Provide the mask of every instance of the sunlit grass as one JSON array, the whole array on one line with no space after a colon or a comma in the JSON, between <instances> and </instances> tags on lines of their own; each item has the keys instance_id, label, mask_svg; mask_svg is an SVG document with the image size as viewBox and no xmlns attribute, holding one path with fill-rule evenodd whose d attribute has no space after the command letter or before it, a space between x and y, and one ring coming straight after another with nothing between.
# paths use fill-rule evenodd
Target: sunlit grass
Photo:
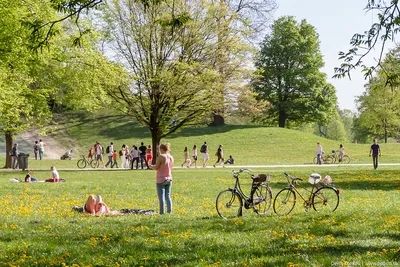
<instances>
[{"instance_id":1,"label":"sunlit grass","mask_svg":"<svg viewBox=\"0 0 400 267\"><path fill-rule=\"evenodd\" d=\"M83 204L89 194L101 194L112 209L137 208L158 210L153 171L79 171L60 172L67 182L58 184L44 183L8 183L15 173L0 173L0 258L0 266L334 266L347 266L351 262L358 262L362 267L380 263L390 267L398 262L400 257L399 212L400 171L395 169L374 171L319 169L322 175L329 174L333 178L335 186L341 190L340 207L333 213L305 212L299 199L291 215L280 217L272 214L262 217L247 209L242 217L227 221L220 219L215 210L215 199L219 191L232 186L234 181L231 177L229 169L175 169L172 189L174 209L173 215L158 216L136 215L94 217L70 211L72 206ZM274 194L286 185L281 170L263 169L256 172L268 172L273 174L271 184ZM297 168L289 172L304 179L315 169ZM250 191L250 180L243 176L243 189ZM49 172L37 172L36 176L42 180Z\"/></svg>"}]
</instances>

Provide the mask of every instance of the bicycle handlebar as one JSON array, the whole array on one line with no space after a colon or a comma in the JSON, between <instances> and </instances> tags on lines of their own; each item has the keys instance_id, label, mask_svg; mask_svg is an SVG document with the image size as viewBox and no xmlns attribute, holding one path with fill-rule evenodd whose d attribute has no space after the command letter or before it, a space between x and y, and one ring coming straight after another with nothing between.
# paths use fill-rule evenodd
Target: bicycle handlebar
<instances>
[{"instance_id":1,"label":"bicycle handlebar","mask_svg":"<svg viewBox=\"0 0 400 267\"><path fill-rule=\"evenodd\" d=\"M240 170L239 168L239 171L232 170L232 174L235 176L238 176L240 173L245 172L252 173L252 170L250 169L245 168L241 168Z\"/></svg>"},{"instance_id":2,"label":"bicycle handlebar","mask_svg":"<svg viewBox=\"0 0 400 267\"><path fill-rule=\"evenodd\" d=\"M301 178L297 178L293 176L286 173L284 173L286 177L290 178L293 180L291 181L296 181L297 180L302 181L302 179Z\"/></svg>"}]
</instances>

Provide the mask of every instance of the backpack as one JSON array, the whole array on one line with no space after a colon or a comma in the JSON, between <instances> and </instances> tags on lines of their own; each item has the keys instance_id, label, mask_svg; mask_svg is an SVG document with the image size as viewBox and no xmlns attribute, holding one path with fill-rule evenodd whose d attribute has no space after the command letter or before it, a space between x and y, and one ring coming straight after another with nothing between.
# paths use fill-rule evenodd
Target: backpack
<instances>
[{"instance_id":1,"label":"backpack","mask_svg":"<svg viewBox=\"0 0 400 267\"><path fill-rule=\"evenodd\" d=\"M12 148L9 152L8 154L11 156L14 156L14 148Z\"/></svg>"},{"instance_id":2,"label":"backpack","mask_svg":"<svg viewBox=\"0 0 400 267\"><path fill-rule=\"evenodd\" d=\"M202 153L206 153L207 147L204 143L201 147L200 152Z\"/></svg>"},{"instance_id":3,"label":"backpack","mask_svg":"<svg viewBox=\"0 0 400 267\"><path fill-rule=\"evenodd\" d=\"M123 156L123 153L121 149L119 152L119 155L120 157Z\"/></svg>"},{"instance_id":4,"label":"backpack","mask_svg":"<svg viewBox=\"0 0 400 267\"><path fill-rule=\"evenodd\" d=\"M106 147L106 152L107 154L110 153L110 145Z\"/></svg>"}]
</instances>

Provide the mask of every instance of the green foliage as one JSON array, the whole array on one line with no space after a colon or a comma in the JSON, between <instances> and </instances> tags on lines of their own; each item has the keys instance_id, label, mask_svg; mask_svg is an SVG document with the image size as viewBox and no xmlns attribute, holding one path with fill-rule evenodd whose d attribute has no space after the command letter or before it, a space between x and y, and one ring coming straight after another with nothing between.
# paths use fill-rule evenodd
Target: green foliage
<instances>
[{"instance_id":1,"label":"green foliage","mask_svg":"<svg viewBox=\"0 0 400 267\"><path fill-rule=\"evenodd\" d=\"M327 122L333 114L337 100L334 87L326 82L326 75L318 70L324 65L318 42L318 36L313 26L309 24L304 20L298 24L293 17L282 17L274 22L271 34L266 36L262 45L260 53L256 61L256 66L258 71L258 75L253 81L254 90L259 94L261 98L269 102L271 105L266 116L278 122L279 127L284 127L288 125L293 126L310 122Z\"/></svg>"},{"instance_id":2,"label":"green foliage","mask_svg":"<svg viewBox=\"0 0 400 267\"><path fill-rule=\"evenodd\" d=\"M323 175L329 174L341 192L339 208L333 213L305 212L299 201L290 216L279 217L272 213L263 217L249 210L243 210L243 217L227 221L220 219L215 210L215 199L219 191L233 186L233 180L229 170L173 169L174 180L172 185L173 213L169 216L158 216L134 215L94 217L73 212L71 208L76 205L83 205L89 194L100 194L110 207L117 210L127 208L158 209L154 173L149 171L59 171L68 182L61 184L39 183L9 183L8 179L15 177L13 173L0 173L1 188L0 193L0 227L2 235L0 265L9 266L155 266L230 266L234 265L253 266L328 266L344 264L351 262L365 265L396 264L399 258L398 245L398 228L400 223L397 208L400 204L397 187L400 182L399 169L368 171L357 169L336 170L330 169L319 170ZM283 175L284 170L306 180L312 169L257 169L257 173L272 173L271 186L275 195L286 184ZM251 184L249 177L242 176L243 190L249 192ZM48 178L49 172L37 172L33 174L40 180Z\"/></svg>"},{"instance_id":3,"label":"green foliage","mask_svg":"<svg viewBox=\"0 0 400 267\"><path fill-rule=\"evenodd\" d=\"M399 48L396 48L389 53L383 62L382 66L376 76L372 78L366 87L366 92L358 98L360 117L360 125L376 135L384 138L386 143L388 137L397 137L400 132L399 124L400 112L399 114L400 104L400 97L398 89L399 85L398 79L393 79L388 84L386 73L392 74L396 74L400 73L399 65L400 59ZM392 78L396 75L391 75Z\"/></svg>"},{"instance_id":4,"label":"green foliage","mask_svg":"<svg viewBox=\"0 0 400 267\"><path fill-rule=\"evenodd\" d=\"M340 78L347 77L351 78L351 71L360 67L364 73L366 77L372 77L375 72L379 70L382 61L384 57L385 47L388 41L395 41L395 37L399 31L400 10L398 0L382 1L384 0L367 0L367 4L365 10L368 12L373 12L378 18L378 22L372 24L370 29L361 34L358 33L354 34L350 41L352 48L345 52L339 52L339 59L343 61L343 62L340 66L335 68L335 73L334 78ZM364 58L374 49L377 44L381 47L378 62L375 66L368 66L363 63ZM391 79L389 75L388 79L389 83Z\"/></svg>"}]
</instances>

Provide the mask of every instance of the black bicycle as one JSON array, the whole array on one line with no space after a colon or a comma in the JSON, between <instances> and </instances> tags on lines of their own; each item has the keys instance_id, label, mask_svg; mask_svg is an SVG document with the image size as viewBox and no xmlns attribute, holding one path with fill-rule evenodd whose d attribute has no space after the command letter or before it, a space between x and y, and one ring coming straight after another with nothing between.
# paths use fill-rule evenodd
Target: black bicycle
<instances>
[{"instance_id":1,"label":"black bicycle","mask_svg":"<svg viewBox=\"0 0 400 267\"><path fill-rule=\"evenodd\" d=\"M268 184L271 178L271 175L262 174L254 175L250 169L240 169L239 172L232 170L232 175L236 180L234 188L229 188L220 192L216 199L216 209L220 217L224 219L227 219L235 217L242 216L243 205L247 209L253 209L258 215L266 215L270 208L272 201L272 190ZM245 172L249 173L252 179L252 184L249 198L242 190L239 181L240 173Z\"/></svg>"}]
</instances>

